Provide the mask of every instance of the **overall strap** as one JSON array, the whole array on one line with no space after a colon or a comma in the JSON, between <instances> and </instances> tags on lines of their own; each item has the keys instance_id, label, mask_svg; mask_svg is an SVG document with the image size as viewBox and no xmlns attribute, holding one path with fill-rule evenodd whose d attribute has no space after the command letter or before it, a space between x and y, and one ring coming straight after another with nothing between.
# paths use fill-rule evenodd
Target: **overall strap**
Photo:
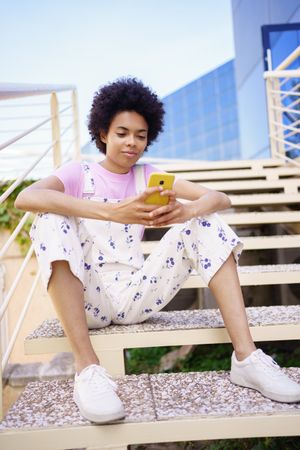
<instances>
[{"instance_id":1,"label":"overall strap","mask_svg":"<svg viewBox=\"0 0 300 450\"><path fill-rule=\"evenodd\" d=\"M144 169L144 165L135 165L134 168L134 174L136 191L138 194L144 191L146 187L145 173Z\"/></svg>"},{"instance_id":2,"label":"overall strap","mask_svg":"<svg viewBox=\"0 0 300 450\"><path fill-rule=\"evenodd\" d=\"M84 161L81 163L84 174L84 181L83 194L94 194L95 192L95 185L94 180L92 176L91 170L89 164L85 161Z\"/></svg>"}]
</instances>

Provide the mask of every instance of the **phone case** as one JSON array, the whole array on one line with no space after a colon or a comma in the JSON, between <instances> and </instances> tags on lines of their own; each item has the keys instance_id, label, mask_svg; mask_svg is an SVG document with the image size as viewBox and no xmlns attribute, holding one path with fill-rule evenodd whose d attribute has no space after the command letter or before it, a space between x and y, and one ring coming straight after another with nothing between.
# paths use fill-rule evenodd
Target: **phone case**
<instances>
[{"instance_id":1,"label":"phone case","mask_svg":"<svg viewBox=\"0 0 300 450\"><path fill-rule=\"evenodd\" d=\"M148 181L148 187L161 186L165 189L167 189L171 190L173 186L175 176L170 174L164 173L152 173ZM149 204L164 205L168 204L169 200L168 196L165 196L161 197L160 192L156 192L152 194L145 200L145 203Z\"/></svg>"}]
</instances>

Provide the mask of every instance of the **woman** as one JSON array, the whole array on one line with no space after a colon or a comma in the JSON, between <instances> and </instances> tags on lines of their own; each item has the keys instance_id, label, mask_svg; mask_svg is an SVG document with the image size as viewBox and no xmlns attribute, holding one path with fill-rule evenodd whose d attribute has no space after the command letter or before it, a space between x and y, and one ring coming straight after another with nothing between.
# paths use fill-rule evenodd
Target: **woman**
<instances>
[{"instance_id":1,"label":"woman","mask_svg":"<svg viewBox=\"0 0 300 450\"><path fill-rule=\"evenodd\" d=\"M95 94L89 118L89 129L92 139L105 157L100 163L71 162L55 171L53 175L35 183L21 192L15 202L17 208L38 213L31 234L43 279L74 353L76 369L74 388L74 399L84 417L95 422L101 423L125 417L124 408L116 392L116 385L99 361L91 345L88 329L107 326L111 323L128 324L142 322L161 309L171 300L194 269L200 274L215 296L234 347L231 370L231 381L242 386L254 388L273 400L291 402L300 400L300 386L285 375L271 358L255 347L249 331L236 265L242 246L237 236L215 212L230 207L230 199L223 193L214 191L181 179L176 179L172 190L163 191L159 188L145 188L151 172L160 170L148 164L140 166L136 164L147 148L157 137L163 126L163 105L151 90L135 79L125 77L107 85ZM144 226L162 226L176 224L165 235L151 255L144 262L141 245ZM170 199L166 206L149 205L144 202L150 194L159 190ZM178 199L189 200L183 204Z\"/></svg>"}]
</instances>

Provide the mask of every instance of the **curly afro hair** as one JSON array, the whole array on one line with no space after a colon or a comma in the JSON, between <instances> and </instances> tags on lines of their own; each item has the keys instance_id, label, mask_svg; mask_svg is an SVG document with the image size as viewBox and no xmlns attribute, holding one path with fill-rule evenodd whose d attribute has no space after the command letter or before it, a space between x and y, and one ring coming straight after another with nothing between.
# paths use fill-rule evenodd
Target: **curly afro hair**
<instances>
[{"instance_id":1,"label":"curly afro hair","mask_svg":"<svg viewBox=\"0 0 300 450\"><path fill-rule=\"evenodd\" d=\"M159 100L157 95L153 92L140 81L135 78L121 78L104 86L94 95L93 101L88 120L88 129L91 136L91 140L95 142L98 149L105 154L107 145L100 140L100 131L106 134L115 115L120 112L127 111L134 111L142 116L148 124L148 131L147 146L152 143L163 129L163 120L164 112L163 103Z\"/></svg>"}]
</instances>

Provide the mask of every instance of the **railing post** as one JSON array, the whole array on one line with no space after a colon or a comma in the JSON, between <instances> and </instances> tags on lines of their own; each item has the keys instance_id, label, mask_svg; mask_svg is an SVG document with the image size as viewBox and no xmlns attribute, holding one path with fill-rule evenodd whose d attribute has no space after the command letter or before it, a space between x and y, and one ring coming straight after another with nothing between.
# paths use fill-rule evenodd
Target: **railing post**
<instances>
[{"instance_id":1,"label":"railing post","mask_svg":"<svg viewBox=\"0 0 300 450\"><path fill-rule=\"evenodd\" d=\"M0 335L0 422L3 418L3 381L2 360L3 348L2 350L3 344L3 323L5 319L5 315L2 319L2 324L0 318L0 326L1 330ZM0 304L1 306L3 301L4 287L4 275L0 264Z\"/></svg>"},{"instance_id":2,"label":"railing post","mask_svg":"<svg viewBox=\"0 0 300 450\"><path fill-rule=\"evenodd\" d=\"M3 417L3 383L2 362L2 353L1 344L0 346L0 421L2 421ZM1 343L1 337L0 339L0 345Z\"/></svg>"},{"instance_id":3,"label":"railing post","mask_svg":"<svg viewBox=\"0 0 300 450\"><path fill-rule=\"evenodd\" d=\"M283 107L281 100L281 96L279 92L275 94L274 102L274 106L281 109L279 109L274 110L274 120L278 123L282 125L283 125L283 114L281 108ZM276 126L276 135L279 139L284 140L284 132L282 126ZM285 155L285 146L283 142L278 142L277 140L277 152L283 155ZM280 82L279 78L274 78L273 81L273 89L277 91L280 91L281 87L280 86Z\"/></svg>"},{"instance_id":4,"label":"railing post","mask_svg":"<svg viewBox=\"0 0 300 450\"><path fill-rule=\"evenodd\" d=\"M80 157L81 150L80 149L80 134L79 130L78 109L78 97L77 90L74 89L72 92L72 100L73 120L74 140L74 159L78 160Z\"/></svg>"},{"instance_id":5,"label":"railing post","mask_svg":"<svg viewBox=\"0 0 300 450\"><path fill-rule=\"evenodd\" d=\"M272 158L276 158L278 152L283 155L285 154L284 144L277 141L276 136L283 139L283 132L281 127L279 127L272 122L282 123L282 113L279 111L274 109L274 106L281 106L280 94L272 93L272 90L279 90L279 80L268 77L266 79L266 92L267 100L268 118L270 139L271 155Z\"/></svg>"},{"instance_id":6,"label":"railing post","mask_svg":"<svg viewBox=\"0 0 300 450\"><path fill-rule=\"evenodd\" d=\"M52 127L52 132L53 154L53 160L54 166L55 168L61 165L61 149L60 134L59 111L59 107L58 102L57 95L54 91L51 95L51 99L50 101L51 105Z\"/></svg>"}]
</instances>

